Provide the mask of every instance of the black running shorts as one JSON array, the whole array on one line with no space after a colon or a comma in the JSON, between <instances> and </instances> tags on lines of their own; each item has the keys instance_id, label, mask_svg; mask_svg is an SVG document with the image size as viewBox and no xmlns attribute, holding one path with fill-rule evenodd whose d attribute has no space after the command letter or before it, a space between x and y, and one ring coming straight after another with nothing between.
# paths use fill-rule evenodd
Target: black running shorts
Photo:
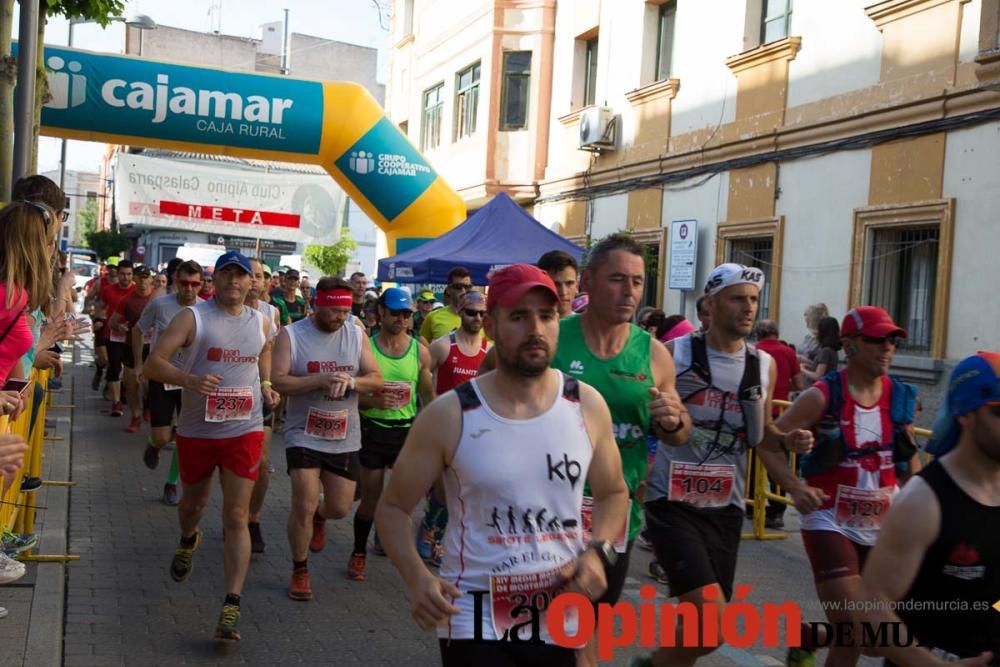
<instances>
[{"instance_id":1,"label":"black running shorts","mask_svg":"<svg viewBox=\"0 0 1000 667\"><path fill-rule=\"evenodd\" d=\"M360 465L370 469L378 469L391 468L395 462L408 434L411 422L401 419L398 425L389 426L377 423L372 420L362 416L360 421L361 437Z\"/></svg>"},{"instance_id":2,"label":"black running shorts","mask_svg":"<svg viewBox=\"0 0 1000 667\"><path fill-rule=\"evenodd\" d=\"M150 412L151 428L160 428L172 426L174 416L180 414L182 389L177 389L169 391L165 390L163 384L154 380L149 380L149 394L147 400Z\"/></svg>"},{"instance_id":3,"label":"black running shorts","mask_svg":"<svg viewBox=\"0 0 1000 667\"><path fill-rule=\"evenodd\" d=\"M326 453L303 447L286 447L286 462L289 475L293 469L319 469L323 472L331 472L350 481L358 482L360 475L360 468L359 455L358 451L339 454Z\"/></svg>"},{"instance_id":4,"label":"black running shorts","mask_svg":"<svg viewBox=\"0 0 1000 667\"><path fill-rule=\"evenodd\" d=\"M719 584L727 601L731 599L744 517L744 510L734 505L710 511L696 509L689 505L661 498L644 504L648 532L658 561L667 573L671 596L680 596L713 583Z\"/></svg>"}]
</instances>

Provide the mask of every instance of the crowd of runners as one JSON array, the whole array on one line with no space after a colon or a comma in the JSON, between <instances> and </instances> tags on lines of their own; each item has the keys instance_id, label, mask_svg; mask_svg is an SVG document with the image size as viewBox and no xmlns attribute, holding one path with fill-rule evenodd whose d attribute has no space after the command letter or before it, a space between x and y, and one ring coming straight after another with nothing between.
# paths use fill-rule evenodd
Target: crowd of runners
<instances>
[{"instance_id":1,"label":"crowd of runners","mask_svg":"<svg viewBox=\"0 0 1000 667\"><path fill-rule=\"evenodd\" d=\"M697 307L700 326L658 311L639 311L646 275L643 247L626 234L615 234L591 247L583 267L560 250L492 272L484 292L460 265L451 269L442 295L399 287L371 289L366 276L322 277L312 286L294 269L277 275L263 261L227 251L211 268L177 258L162 272L124 261L109 267L86 288L84 307L93 319L95 365L92 387L108 399L107 415L133 434L148 428L145 447L135 452L136 464L156 469L169 451L162 501L177 506L179 535L168 573L179 584L188 579L198 559L203 515L215 486L221 488L225 579L215 638L240 640L241 599L252 553L266 550L259 521L271 474L288 471L292 503L287 522L290 600L313 600L308 555L325 549L327 522L351 518L354 542L343 572L352 582L366 582L369 553L389 555L405 582L415 623L438 635L444 665L589 665L598 662L594 639L584 636L575 647L556 644L544 617L547 606L561 592L583 595L603 614L619 602L636 545L654 552L649 571L670 596L698 608L696 623L717 628L737 588L736 568L754 453L802 516L802 539L829 625L803 622L800 646L789 647L788 664L810 665L819 646L830 646L827 665L855 665L864 651L900 665L995 664L1000 653L1000 614L990 608L1000 597L1000 355L981 351L955 368L925 468L912 426L918 406L915 387L889 375L897 344L907 333L878 306L853 307L838 321L810 310L811 338L796 350L780 342L774 322L756 322L764 271L726 263L710 272ZM868 647L823 636L822 627L875 625L905 623L920 644ZM682 642L687 620L635 665L691 665L717 647ZM62 211L34 199L0 211L0 231L27 223L54 258L47 222ZM0 458L4 471L15 470L21 444L3 435ZM14 260L6 248L0 255L0 273L14 281ZM285 457L269 450L272 433L280 432ZM2 395L5 412L17 409L8 391ZM769 526L781 527L780 512L768 513ZM771 401L795 398L783 413Z\"/></svg>"}]
</instances>

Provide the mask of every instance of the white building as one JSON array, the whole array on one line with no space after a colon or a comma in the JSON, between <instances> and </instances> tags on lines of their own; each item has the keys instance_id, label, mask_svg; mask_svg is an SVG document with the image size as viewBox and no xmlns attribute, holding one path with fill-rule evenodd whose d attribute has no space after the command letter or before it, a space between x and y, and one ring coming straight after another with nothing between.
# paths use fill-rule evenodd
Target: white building
<instances>
[{"instance_id":1,"label":"white building","mask_svg":"<svg viewBox=\"0 0 1000 667\"><path fill-rule=\"evenodd\" d=\"M424 137L439 122L441 142L429 155L446 178L469 167L462 130L462 68L481 57L483 76L477 80L478 122L490 164L528 165L544 157L543 174L521 184L521 193L535 187L533 216L580 243L630 229L651 250L647 303L693 316L696 291L685 294L667 287L668 229L673 220L698 221L696 286L719 261L736 261L764 268L769 282L761 314L779 321L783 339L799 342L805 333L803 315L806 305L824 301L839 319L852 304L883 305L911 335L897 355L895 372L924 383L925 406L932 406L952 363L979 349L1000 349L1000 293L983 275L1000 243L997 203L1000 180L1000 0L566 0L514 1L395 0L393 64L388 96L392 118L408 122L411 137ZM497 64L515 49L531 51L528 109L550 108L531 145L510 142L497 130L508 73ZM475 54L462 36L488 24L493 40Z\"/></svg>"},{"instance_id":2,"label":"white building","mask_svg":"<svg viewBox=\"0 0 1000 667\"><path fill-rule=\"evenodd\" d=\"M81 210L89 206L93 206L95 218L100 207L98 201L103 191L100 173L73 170L66 170L62 188L67 198L67 209L68 216L60 234L60 246L80 246L83 240L83 232L81 228L79 215ZM60 177L58 169L41 174L58 184Z\"/></svg>"}]
</instances>

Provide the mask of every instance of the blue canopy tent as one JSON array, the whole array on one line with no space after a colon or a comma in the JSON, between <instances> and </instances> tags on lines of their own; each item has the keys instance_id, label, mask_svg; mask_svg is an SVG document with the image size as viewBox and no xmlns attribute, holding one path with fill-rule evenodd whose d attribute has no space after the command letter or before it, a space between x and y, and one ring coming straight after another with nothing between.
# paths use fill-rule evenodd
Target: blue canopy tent
<instances>
[{"instance_id":1,"label":"blue canopy tent","mask_svg":"<svg viewBox=\"0 0 1000 667\"><path fill-rule=\"evenodd\" d=\"M486 285L489 272L510 264L519 263L534 264L543 254L552 250L563 250L579 261L583 250L542 225L505 194L501 193L456 228L439 237L413 249L378 262L378 280L402 283L422 283L445 284L448 272L455 266L464 266L471 272L473 284Z\"/></svg>"}]
</instances>

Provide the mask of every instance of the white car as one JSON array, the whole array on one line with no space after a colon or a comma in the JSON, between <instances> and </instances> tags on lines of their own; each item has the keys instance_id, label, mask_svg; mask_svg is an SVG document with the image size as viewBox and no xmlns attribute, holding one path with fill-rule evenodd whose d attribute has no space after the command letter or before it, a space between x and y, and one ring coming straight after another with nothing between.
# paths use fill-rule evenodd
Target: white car
<instances>
[{"instance_id":1,"label":"white car","mask_svg":"<svg viewBox=\"0 0 1000 667\"><path fill-rule=\"evenodd\" d=\"M75 289L78 293L82 291L85 286L93 277L97 275L99 269L96 263L87 260L72 258L71 270L74 275Z\"/></svg>"}]
</instances>

